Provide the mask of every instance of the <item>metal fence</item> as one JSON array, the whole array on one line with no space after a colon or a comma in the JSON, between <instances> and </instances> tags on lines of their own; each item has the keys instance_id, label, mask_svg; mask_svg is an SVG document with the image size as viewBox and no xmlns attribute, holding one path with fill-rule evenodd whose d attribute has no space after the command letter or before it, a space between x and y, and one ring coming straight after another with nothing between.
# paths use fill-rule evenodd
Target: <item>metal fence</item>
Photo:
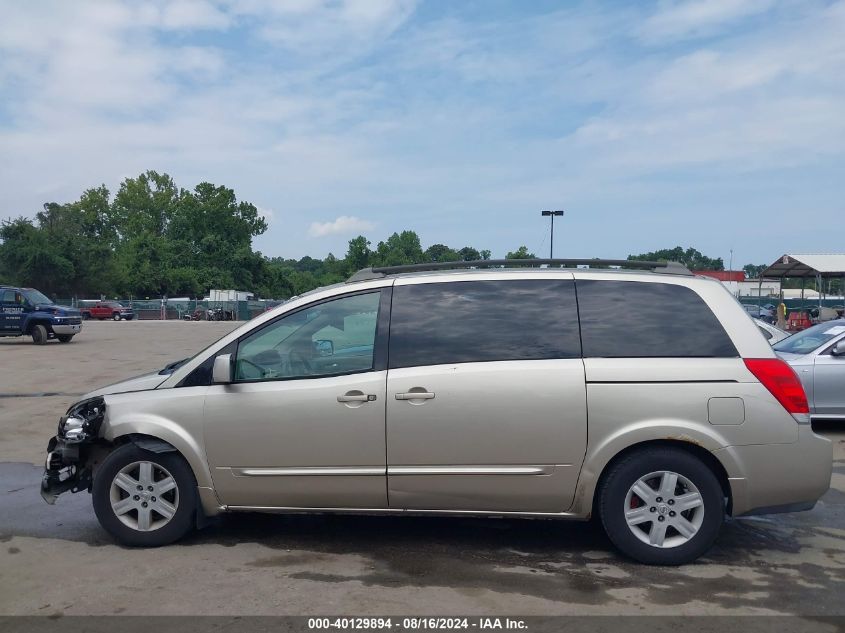
<instances>
[{"instance_id":1,"label":"metal fence","mask_svg":"<svg viewBox=\"0 0 845 633\"><path fill-rule=\"evenodd\" d=\"M817 298L806 297L802 300L801 298L787 299L783 301L789 310L807 310L819 306L842 309L845 305L845 301L842 297L824 298L821 301ZM777 297L768 297L747 296L738 298L741 303L762 306L771 304L776 306L782 301Z\"/></svg>"},{"instance_id":2,"label":"metal fence","mask_svg":"<svg viewBox=\"0 0 845 633\"><path fill-rule=\"evenodd\" d=\"M132 307L138 319L145 320L229 320L246 321L282 303L282 300L259 300L220 302L197 300L178 300L170 299L164 306L161 299L114 299L123 305ZM842 311L845 301L841 298L825 298L820 301L816 298L785 299L788 311L806 311L821 305ZM771 304L777 306L781 300L776 297L741 296L737 298L741 303L762 306ZM82 308L94 305L98 300L74 299L57 299L55 303Z\"/></svg>"},{"instance_id":3,"label":"metal fence","mask_svg":"<svg viewBox=\"0 0 845 633\"><path fill-rule=\"evenodd\" d=\"M259 300L220 302L197 300L169 300L165 303L160 299L114 299L108 301L114 301L133 309L137 319L144 320L225 320L246 321L282 303L282 301L274 300L263 301ZM56 299L56 303L82 309L95 305L99 300L74 299Z\"/></svg>"}]
</instances>

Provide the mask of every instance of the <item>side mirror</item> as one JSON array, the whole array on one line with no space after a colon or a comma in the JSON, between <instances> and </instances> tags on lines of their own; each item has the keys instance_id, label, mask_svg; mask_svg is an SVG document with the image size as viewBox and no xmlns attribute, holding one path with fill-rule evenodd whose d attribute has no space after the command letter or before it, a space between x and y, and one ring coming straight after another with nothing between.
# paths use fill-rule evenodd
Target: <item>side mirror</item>
<instances>
[{"instance_id":1,"label":"side mirror","mask_svg":"<svg viewBox=\"0 0 845 633\"><path fill-rule=\"evenodd\" d=\"M831 356L845 356L845 340L841 340L835 344L831 350Z\"/></svg>"},{"instance_id":2,"label":"side mirror","mask_svg":"<svg viewBox=\"0 0 845 633\"><path fill-rule=\"evenodd\" d=\"M214 360L212 375L212 380L213 384L228 384L232 382L232 354L222 354L217 356Z\"/></svg>"},{"instance_id":3,"label":"side mirror","mask_svg":"<svg viewBox=\"0 0 845 633\"><path fill-rule=\"evenodd\" d=\"M326 339L322 339L313 341L314 356L318 357L322 357L331 356L334 354L333 341Z\"/></svg>"}]
</instances>

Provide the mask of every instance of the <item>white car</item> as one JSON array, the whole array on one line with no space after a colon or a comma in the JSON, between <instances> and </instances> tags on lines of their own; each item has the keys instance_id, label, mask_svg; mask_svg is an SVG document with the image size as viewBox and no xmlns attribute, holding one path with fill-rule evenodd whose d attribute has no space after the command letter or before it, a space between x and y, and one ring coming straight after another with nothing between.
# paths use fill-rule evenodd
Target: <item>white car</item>
<instances>
[{"instance_id":1,"label":"white car","mask_svg":"<svg viewBox=\"0 0 845 633\"><path fill-rule=\"evenodd\" d=\"M754 318L753 320L769 343L773 345L791 336L791 333L785 331L760 319Z\"/></svg>"}]
</instances>

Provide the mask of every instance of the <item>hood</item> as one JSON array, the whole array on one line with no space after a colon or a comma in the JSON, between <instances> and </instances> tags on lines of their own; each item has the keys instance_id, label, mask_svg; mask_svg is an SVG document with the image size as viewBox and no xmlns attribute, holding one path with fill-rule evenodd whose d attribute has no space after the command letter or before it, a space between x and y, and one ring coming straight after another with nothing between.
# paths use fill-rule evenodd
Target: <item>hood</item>
<instances>
[{"instance_id":1,"label":"hood","mask_svg":"<svg viewBox=\"0 0 845 633\"><path fill-rule=\"evenodd\" d=\"M80 311L72 307L54 304L39 304L34 307L37 311L51 312L61 316L80 316Z\"/></svg>"},{"instance_id":2,"label":"hood","mask_svg":"<svg viewBox=\"0 0 845 633\"><path fill-rule=\"evenodd\" d=\"M796 360L801 358L805 355L801 354L790 353L788 352L776 351L777 356L784 360L788 362L792 360Z\"/></svg>"},{"instance_id":3,"label":"hood","mask_svg":"<svg viewBox=\"0 0 845 633\"><path fill-rule=\"evenodd\" d=\"M155 389L169 377L169 374L163 374L155 372L135 377L94 390L85 395L83 399L112 394L150 390Z\"/></svg>"}]
</instances>

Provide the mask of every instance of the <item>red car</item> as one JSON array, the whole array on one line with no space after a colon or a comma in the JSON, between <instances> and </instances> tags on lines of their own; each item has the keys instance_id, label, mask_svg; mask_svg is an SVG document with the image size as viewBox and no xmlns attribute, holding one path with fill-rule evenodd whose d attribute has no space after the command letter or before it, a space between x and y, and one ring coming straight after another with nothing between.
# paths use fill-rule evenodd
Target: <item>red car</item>
<instances>
[{"instance_id":1,"label":"red car","mask_svg":"<svg viewBox=\"0 0 845 633\"><path fill-rule=\"evenodd\" d=\"M134 319L135 315L131 307L127 307L118 302L110 301L101 301L90 307L80 308L84 318L95 318L99 320L110 319L117 321Z\"/></svg>"}]
</instances>

